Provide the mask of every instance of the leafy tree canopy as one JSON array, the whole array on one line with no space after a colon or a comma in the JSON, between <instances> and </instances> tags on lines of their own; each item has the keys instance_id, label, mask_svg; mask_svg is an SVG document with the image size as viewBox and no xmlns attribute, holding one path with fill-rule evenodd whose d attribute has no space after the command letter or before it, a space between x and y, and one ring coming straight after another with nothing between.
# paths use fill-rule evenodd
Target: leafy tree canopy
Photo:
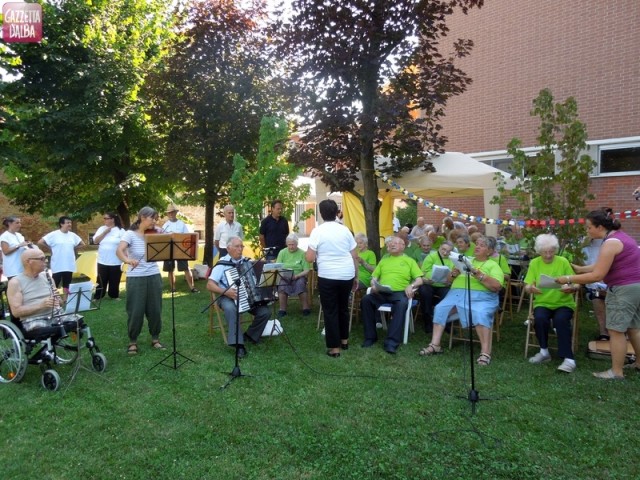
<instances>
[{"instance_id":1,"label":"leafy tree canopy","mask_svg":"<svg viewBox=\"0 0 640 480\"><path fill-rule=\"evenodd\" d=\"M377 185L374 175L374 155L390 156L391 162L381 167L396 176L401 172L421 166L426 170L433 168L424 152L442 152L446 139L440 133L440 122L448 99L466 89L470 79L454 65L455 60L468 54L473 43L468 40L455 40L451 54L443 54L442 39L447 33L446 19L458 8L465 12L470 8L482 5L483 0L339 0L335 1L293 0L293 14L276 24L281 40L280 48L300 102L296 112L301 119L299 147L292 160L320 177L334 190L352 190L357 171L362 175L365 193L364 202L368 236L372 241L371 247L377 251L378 217Z\"/></svg>"},{"instance_id":2,"label":"leafy tree canopy","mask_svg":"<svg viewBox=\"0 0 640 480\"><path fill-rule=\"evenodd\" d=\"M0 51L0 65L14 78L0 82L0 106L7 133L0 137L3 167L8 180L3 189L5 194L28 211L52 215L65 211L80 220L86 220L98 211L116 208L127 225L130 209L136 209L147 203L162 203L161 195L170 183L158 160L157 133L149 122L143 89L148 75L165 53L165 47L171 36L173 17L171 8L166 2L158 0L61 0L43 3L43 16L46 20L45 36L40 44L15 44Z\"/></svg>"},{"instance_id":3,"label":"leafy tree canopy","mask_svg":"<svg viewBox=\"0 0 640 480\"><path fill-rule=\"evenodd\" d=\"M163 133L166 150L166 165L180 181L181 190L186 192L183 201L205 205L205 262L210 263L213 241L214 206L228 199L228 183L232 175L234 155L255 159L262 116L276 109L273 100L280 88L267 55L267 40L260 21L265 18L264 2L240 3L231 1L205 0L188 4L185 19L180 28L180 37L166 61L162 72L151 81L154 99L152 111L154 122Z\"/></svg>"},{"instance_id":4,"label":"leafy tree canopy","mask_svg":"<svg viewBox=\"0 0 640 480\"><path fill-rule=\"evenodd\" d=\"M261 123L259 149L255 168L249 170L247 161L242 157L238 155L234 157L234 170L232 180L232 189L231 200L236 206L238 214L238 220L244 227L245 238L249 241L254 249L259 248L259 228L267 204L276 199L283 201L283 210L282 214L284 218L291 218L297 202L308 198L310 191L309 185L295 185L295 179L302 172L301 168L288 163L286 147L289 137L289 129L286 121L280 118L272 117L264 117ZM302 218L309 216L308 211Z\"/></svg>"}]
</instances>

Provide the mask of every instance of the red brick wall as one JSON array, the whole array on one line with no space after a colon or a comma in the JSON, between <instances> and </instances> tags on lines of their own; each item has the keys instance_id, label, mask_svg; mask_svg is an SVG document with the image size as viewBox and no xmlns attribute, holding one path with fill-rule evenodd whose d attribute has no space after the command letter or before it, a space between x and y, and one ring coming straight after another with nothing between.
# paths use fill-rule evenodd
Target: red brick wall
<instances>
[{"instance_id":1,"label":"red brick wall","mask_svg":"<svg viewBox=\"0 0 640 480\"><path fill-rule=\"evenodd\" d=\"M586 123L590 140L640 135L640 63L638 59L640 44L640 0L487 0L483 8L472 10L468 15L456 14L448 24L451 29L448 39L471 38L475 44L472 54L458 64L474 80L467 92L451 100L446 110L443 133L450 138L446 150L470 153L505 149L511 137L521 137L525 146L534 146L538 121L529 115L533 100L543 88L550 88L557 101L562 101L571 95L577 99L580 119Z\"/></svg>"}]
</instances>

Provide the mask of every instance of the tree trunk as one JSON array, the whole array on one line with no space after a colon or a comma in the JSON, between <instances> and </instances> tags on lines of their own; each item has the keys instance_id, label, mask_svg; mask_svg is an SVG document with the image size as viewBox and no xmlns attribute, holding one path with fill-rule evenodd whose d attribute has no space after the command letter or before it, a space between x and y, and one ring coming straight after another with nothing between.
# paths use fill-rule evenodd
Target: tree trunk
<instances>
[{"instance_id":1,"label":"tree trunk","mask_svg":"<svg viewBox=\"0 0 640 480\"><path fill-rule=\"evenodd\" d=\"M122 200L117 207L117 212L121 220L124 230L129 229L131 222L130 216L130 212L124 200Z\"/></svg>"},{"instance_id":2,"label":"tree trunk","mask_svg":"<svg viewBox=\"0 0 640 480\"><path fill-rule=\"evenodd\" d=\"M214 232L214 224L215 206L217 199L217 194L213 192L207 192L205 196L205 242L203 263L211 267L213 260Z\"/></svg>"},{"instance_id":3,"label":"tree trunk","mask_svg":"<svg viewBox=\"0 0 640 480\"><path fill-rule=\"evenodd\" d=\"M377 94L376 75L369 75L364 82L363 89L363 112L360 133L361 150L360 157L360 172L362 176L364 191L364 214L366 225L369 248L380 258L379 208L377 181L374 172L374 141L375 117Z\"/></svg>"}]
</instances>

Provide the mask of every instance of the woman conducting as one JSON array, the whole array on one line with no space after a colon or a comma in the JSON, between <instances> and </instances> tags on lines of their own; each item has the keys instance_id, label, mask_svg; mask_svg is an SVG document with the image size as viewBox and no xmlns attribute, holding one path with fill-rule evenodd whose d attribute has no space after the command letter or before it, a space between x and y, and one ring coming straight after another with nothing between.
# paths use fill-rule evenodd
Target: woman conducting
<instances>
[{"instance_id":1,"label":"woman conducting","mask_svg":"<svg viewBox=\"0 0 640 480\"><path fill-rule=\"evenodd\" d=\"M127 351L131 356L138 353L137 339L141 331L145 315L147 319L152 348L159 349L165 349L159 340L162 324L161 320L162 304L162 282L159 268L156 261L147 262L144 235L147 229L155 230L155 225L158 219L158 212L151 207L145 206L138 213L137 219L124 234L117 248L117 256L121 261L129 266L126 277L126 309L128 316L128 329L129 343Z\"/></svg>"},{"instance_id":2,"label":"woman conducting","mask_svg":"<svg viewBox=\"0 0 640 480\"><path fill-rule=\"evenodd\" d=\"M318 287L321 305L324 313L327 351L327 355L335 358L340 356L340 351L348 349L349 327L349 296L351 291L358 288L356 243L349 229L335 220L339 209L335 201L328 199L320 202L319 211L324 222L316 227L311 233L309 240L309 247L306 253L306 260L310 263L316 261L318 268Z\"/></svg>"},{"instance_id":3,"label":"woman conducting","mask_svg":"<svg viewBox=\"0 0 640 480\"><path fill-rule=\"evenodd\" d=\"M531 260L524 282L526 292L534 295L533 299L534 305L533 313L536 336L541 350L528 360L533 364L540 364L550 361L551 357L548 347L548 338L551 327L556 330L558 341L558 356L564 360L557 369L562 372L571 373L577 368L572 347L572 326L571 322L576 308L574 296L578 286L564 285L559 289L539 287L541 274L551 277L567 276L574 273L569 261L565 258L557 255L559 244L557 237L551 234L541 234L536 237L534 249L539 256Z\"/></svg>"},{"instance_id":4,"label":"woman conducting","mask_svg":"<svg viewBox=\"0 0 640 480\"><path fill-rule=\"evenodd\" d=\"M620 230L621 223L605 210L596 210L589 213L586 218L586 232L591 239L604 239L596 263L588 266L573 266L578 275L564 275L557 278L556 282L562 284L587 284L602 281L607 284L607 294L605 298L606 314L606 325L609 332L612 364L611 369L601 372L593 372L594 377L602 379L624 379L623 371L627 349L626 335L631 343L636 355L636 362L627 367L640 370L640 309L640 250L635 240Z\"/></svg>"}]
</instances>

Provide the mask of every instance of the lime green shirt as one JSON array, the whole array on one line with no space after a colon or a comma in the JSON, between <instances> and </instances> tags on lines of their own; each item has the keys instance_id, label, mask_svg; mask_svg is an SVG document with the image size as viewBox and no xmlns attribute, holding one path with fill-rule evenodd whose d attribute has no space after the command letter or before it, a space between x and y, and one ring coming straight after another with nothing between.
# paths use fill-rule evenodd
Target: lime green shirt
<instances>
[{"instance_id":1,"label":"lime green shirt","mask_svg":"<svg viewBox=\"0 0 640 480\"><path fill-rule=\"evenodd\" d=\"M402 291L415 279L422 276L422 272L413 258L404 254L397 256L389 255L381 259L372 274L378 281L382 285L387 285L394 291Z\"/></svg>"},{"instance_id":2,"label":"lime green shirt","mask_svg":"<svg viewBox=\"0 0 640 480\"><path fill-rule=\"evenodd\" d=\"M372 275L363 265L359 265L358 270L358 278L361 283L368 287L371 283L371 277ZM374 266L377 264L377 260L375 254L372 250L367 249L363 252L358 252L358 256L364 260L368 264Z\"/></svg>"},{"instance_id":3,"label":"lime green shirt","mask_svg":"<svg viewBox=\"0 0 640 480\"><path fill-rule=\"evenodd\" d=\"M509 264L508 263L508 259L504 256L500 254L499 255L490 257L490 259L496 262L500 267L504 274L505 275L510 276L511 274L511 269Z\"/></svg>"},{"instance_id":4,"label":"lime green shirt","mask_svg":"<svg viewBox=\"0 0 640 480\"><path fill-rule=\"evenodd\" d=\"M543 274L556 278L560 276L573 275L575 274L569 262L566 258L556 255L550 264L545 263L542 257L537 257L530 261L528 270L524 280L525 284L530 285L538 285L540 281L540 276ZM541 289L542 293L534 296L534 306L539 307L545 307L553 310L564 306L575 310L576 306L573 293L564 293L559 289Z\"/></svg>"},{"instance_id":5,"label":"lime green shirt","mask_svg":"<svg viewBox=\"0 0 640 480\"><path fill-rule=\"evenodd\" d=\"M451 270L455 267L449 257L441 257L438 251L432 251L424 260L422 267L423 277L430 279L432 274L433 266L436 265L442 265L447 266ZM441 287L446 285L439 282L432 285Z\"/></svg>"},{"instance_id":6,"label":"lime green shirt","mask_svg":"<svg viewBox=\"0 0 640 480\"><path fill-rule=\"evenodd\" d=\"M311 268L310 264L305 260L305 253L303 250L299 249L292 253L286 248L279 252L276 262L278 263L282 263L284 268L293 270L293 275L299 275L302 271L307 270Z\"/></svg>"},{"instance_id":7,"label":"lime green shirt","mask_svg":"<svg viewBox=\"0 0 640 480\"><path fill-rule=\"evenodd\" d=\"M490 259L483 261L473 259L472 264L474 268L479 270L486 275L498 280L503 287L504 284L504 275L499 265L494 261ZM464 272L455 278L452 284L452 289L460 288L462 289L466 288L466 275ZM491 291L481 283L478 279L471 275L470 288L471 290L484 291Z\"/></svg>"}]
</instances>

